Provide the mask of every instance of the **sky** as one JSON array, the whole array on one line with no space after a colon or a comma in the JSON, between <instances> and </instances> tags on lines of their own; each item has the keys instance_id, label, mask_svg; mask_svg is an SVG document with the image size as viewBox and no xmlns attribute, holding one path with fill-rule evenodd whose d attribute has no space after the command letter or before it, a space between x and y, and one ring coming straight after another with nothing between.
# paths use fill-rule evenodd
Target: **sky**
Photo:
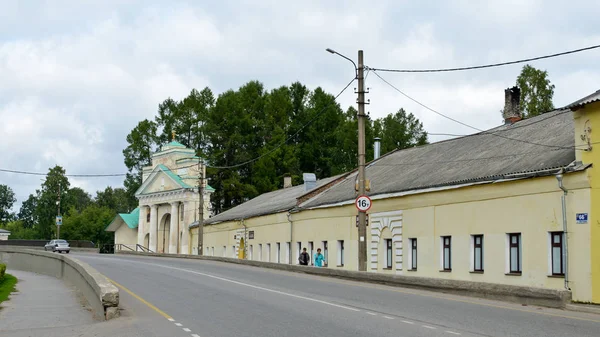
<instances>
[{"instance_id":1,"label":"sky","mask_svg":"<svg viewBox=\"0 0 600 337\"><path fill-rule=\"evenodd\" d=\"M364 50L365 65L376 68L428 68L468 66L527 58L600 44L600 8L592 1L505 0L501 1L338 1L220 1L82 0L28 1L0 0L0 169L44 172L56 165L64 166L68 174L126 173L122 152L127 144L125 138L140 120L154 118L159 103L169 97L180 100L194 88L210 87L215 94L239 87L251 80L260 80L268 90L298 81L313 89L319 86L336 95L354 75L353 66L347 61L324 50L331 48L355 60L359 49ZM421 74L379 73L382 77L407 94L432 108L479 129L488 129L500 124L505 89L513 86L523 64L462 72ZM560 107L600 89L600 49L531 63L535 67L546 70L555 88L554 105ZM365 81L369 89L367 110L374 119L403 108L416 115L429 133L470 134L475 130L442 118L402 96L371 73ZM18 201L15 208L41 185L43 177L0 172L0 183L10 186L16 193ZM122 187L123 177L110 178L70 178L71 185L81 187L93 195L107 186ZM356 102L352 87L338 99L344 109ZM441 141L445 136L430 136L430 141Z\"/></svg>"}]
</instances>

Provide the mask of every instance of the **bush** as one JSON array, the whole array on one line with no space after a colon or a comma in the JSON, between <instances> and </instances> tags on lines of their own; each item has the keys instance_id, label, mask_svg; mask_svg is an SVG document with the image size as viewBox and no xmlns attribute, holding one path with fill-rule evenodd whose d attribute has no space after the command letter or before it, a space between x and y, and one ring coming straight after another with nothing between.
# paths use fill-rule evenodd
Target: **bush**
<instances>
[{"instance_id":1,"label":"bush","mask_svg":"<svg viewBox=\"0 0 600 337\"><path fill-rule=\"evenodd\" d=\"M0 280L1 282L4 278L5 273L6 269L6 265L1 263L0 264Z\"/></svg>"}]
</instances>

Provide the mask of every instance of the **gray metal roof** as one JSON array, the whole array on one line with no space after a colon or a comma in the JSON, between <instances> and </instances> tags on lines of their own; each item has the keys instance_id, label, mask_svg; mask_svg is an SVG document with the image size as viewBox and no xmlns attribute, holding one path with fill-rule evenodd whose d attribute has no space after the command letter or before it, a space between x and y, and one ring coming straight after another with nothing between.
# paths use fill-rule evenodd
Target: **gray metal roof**
<instances>
[{"instance_id":1,"label":"gray metal roof","mask_svg":"<svg viewBox=\"0 0 600 337\"><path fill-rule=\"evenodd\" d=\"M231 209L205 220L205 224L210 224L233 220L240 220L263 215L276 213L289 210L295 207L297 203L297 198L308 192L304 190L304 184L296 186L282 189L271 192L265 193ZM336 176L317 181L317 187L324 185L341 176ZM197 222L190 225L191 228L199 226Z\"/></svg>"},{"instance_id":2,"label":"gray metal roof","mask_svg":"<svg viewBox=\"0 0 600 337\"><path fill-rule=\"evenodd\" d=\"M575 161L573 116L571 110L559 110L476 134L412 148L392 152L369 164L366 170L366 176L371 182L370 195L393 193L437 187L509 178L510 174L533 172L566 166ZM300 206L306 208L343 202L356 198L355 186L356 172Z\"/></svg>"},{"instance_id":3,"label":"gray metal roof","mask_svg":"<svg viewBox=\"0 0 600 337\"><path fill-rule=\"evenodd\" d=\"M3 229L0 229L0 233L6 234L10 234L11 232L7 230Z\"/></svg>"},{"instance_id":4,"label":"gray metal roof","mask_svg":"<svg viewBox=\"0 0 600 337\"><path fill-rule=\"evenodd\" d=\"M600 101L600 90L599 90L594 93L574 102L570 104L566 107L565 108L571 109L581 107L588 104Z\"/></svg>"}]
</instances>

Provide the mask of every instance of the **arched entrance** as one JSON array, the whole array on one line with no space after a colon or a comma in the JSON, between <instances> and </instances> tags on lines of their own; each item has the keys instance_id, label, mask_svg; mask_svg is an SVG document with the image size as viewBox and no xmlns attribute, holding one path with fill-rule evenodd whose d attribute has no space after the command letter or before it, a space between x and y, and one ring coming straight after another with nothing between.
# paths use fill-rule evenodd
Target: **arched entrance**
<instances>
[{"instance_id":1,"label":"arched entrance","mask_svg":"<svg viewBox=\"0 0 600 337\"><path fill-rule=\"evenodd\" d=\"M157 253L168 253L169 246L170 228L170 223L171 215L168 213L163 216L163 217L159 224L158 231Z\"/></svg>"},{"instance_id":2,"label":"arched entrance","mask_svg":"<svg viewBox=\"0 0 600 337\"><path fill-rule=\"evenodd\" d=\"M244 238L241 238L239 242L238 251L238 259L244 259L245 257L245 247Z\"/></svg>"}]
</instances>

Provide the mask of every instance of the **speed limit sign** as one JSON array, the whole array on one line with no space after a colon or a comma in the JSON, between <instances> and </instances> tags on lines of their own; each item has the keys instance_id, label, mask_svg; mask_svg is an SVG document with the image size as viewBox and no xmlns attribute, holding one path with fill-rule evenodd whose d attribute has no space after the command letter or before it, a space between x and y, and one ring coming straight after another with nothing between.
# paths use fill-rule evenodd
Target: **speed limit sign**
<instances>
[{"instance_id":1,"label":"speed limit sign","mask_svg":"<svg viewBox=\"0 0 600 337\"><path fill-rule=\"evenodd\" d=\"M357 209L361 212L366 212L370 209L372 205L372 201L371 200L368 196L363 195L358 197L355 201L355 205Z\"/></svg>"}]
</instances>

